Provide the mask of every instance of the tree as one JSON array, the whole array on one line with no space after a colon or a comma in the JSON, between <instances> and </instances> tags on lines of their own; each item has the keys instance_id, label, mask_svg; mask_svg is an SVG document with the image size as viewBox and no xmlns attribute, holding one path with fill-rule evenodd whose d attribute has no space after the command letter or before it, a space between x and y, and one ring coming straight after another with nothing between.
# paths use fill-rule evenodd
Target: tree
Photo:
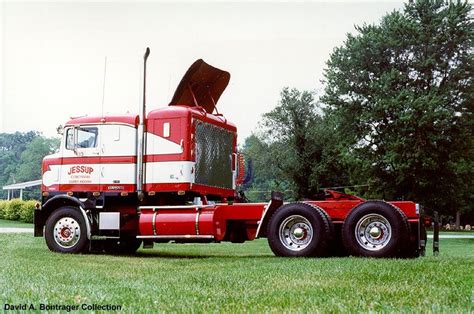
<instances>
[{"instance_id":1,"label":"tree","mask_svg":"<svg viewBox=\"0 0 474 314\"><path fill-rule=\"evenodd\" d=\"M246 171L250 171L252 175L251 181L243 186L247 196L250 201L268 201L271 191L278 191L283 192L289 189L289 183L282 175L279 168L273 166L273 154L271 145L264 142L257 135L253 134L245 139L245 142L241 150L247 161L247 166L251 168Z\"/></svg>"},{"instance_id":2,"label":"tree","mask_svg":"<svg viewBox=\"0 0 474 314\"><path fill-rule=\"evenodd\" d=\"M60 139L54 138L47 138L40 136L38 136L29 143L26 148L22 153L18 167L18 173L17 175L18 181L27 181L36 180L41 177L41 164L42 160L45 156L50 154L54 152L59 146Z\"/></svg>"},{"instance_id":3,"label":"tree","mask_svg":"<svg viewBox=\"0 0 474 314\"><path fill-rule=\"evenodd\" d=\"M268 160L264 166L273 170L290 183L294 191L294 199L311 198L321 192L321 188L347 183L347 176L344 168L335 157L337 153L337 140L334 136L332 120L323 118L319 113L321 111L317 105L311 92L285 88L281 93L281 101L273 110L263 115L260 139L267 147L268 155Z\"/></svg>"},{"instance_id":4,"label":"tree","mask_svg":"<svg viewBox=\"0 0 474 314\"><path fill-rule=\"evenodd\" d=\"M421 0L408 2L403 11L395 11L384 16L379 25L364 25L356 28L358 35L348 35L344 45L335 49L331 55L325 71L325 93L321 100L327 107L326 112L336 123L344 150L341 157L348 166L353 183L371 181L371 196L401 199L409 199L420 202L427 206L448 212L472 209L474 176L473 60L473 24L470 17L472 6L467 2L449 2Z\"/></svg>"},{"instance_id":5,"label":"tree","mask_svg":"<svg viewBox=\"0 0 474 314\"><path fill-rule=\"evenodd\" d=\"M17 132L12 134L4 133L0 133L0 186L19 182L35 180L41 178L41 162L43 157L55 151L59 146L59 139L53 138L45 138L35 131L31 131L26 133ZM35 192L25 191L25 198L39 197L38 191ZM5 191L1 190L0 192L3 198L5 197Z\"/></svg>"},{"instance_id":6,"label":"tree","mask_svg":"<svg viewBox=\"0 0 474 314\"><path fill-rule=\"evenodd\" d=\"M26 148L26 147L34 138L38 136L38 132L30 131L31 132L24 133L16 132L11 134L7 133L0 133L0 187L10 183L18 182L16 177L17 171L17 165L22 153ZM6 191L0 190L0 195L4 196Z\"/></svg>"}]
</instances>

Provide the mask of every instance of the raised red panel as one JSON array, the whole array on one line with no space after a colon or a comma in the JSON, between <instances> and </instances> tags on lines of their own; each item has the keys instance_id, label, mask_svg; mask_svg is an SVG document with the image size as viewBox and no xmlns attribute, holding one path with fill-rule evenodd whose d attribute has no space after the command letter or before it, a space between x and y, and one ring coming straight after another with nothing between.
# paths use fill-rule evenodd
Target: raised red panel
<instances>
[{"instance_id":1,"label":"raised red panel","mask_svg":"<svg viewBox=\"0 0 474 314\"><path fill-rule=\"evenodd\" d=\"M199 119L205 122L222 127L234 132L238 132L236 126L225 118L225 117L207 113L193 108L182 106L173 106L171 107L167 107L154 110L149 113L147 117L147 130L149 130L152 124L152 120L156 120L176 118L183 118L188 119L189 125L191 122L191 118Z\"/></svg>"}]
</instances>

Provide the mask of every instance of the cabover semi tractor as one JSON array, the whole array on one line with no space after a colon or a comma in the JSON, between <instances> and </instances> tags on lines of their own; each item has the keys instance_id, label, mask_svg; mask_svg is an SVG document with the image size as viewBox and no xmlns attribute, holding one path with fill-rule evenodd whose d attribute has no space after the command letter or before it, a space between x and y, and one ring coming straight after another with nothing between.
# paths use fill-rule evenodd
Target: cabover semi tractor
<instances>
[{"instance_id":1,"label":"cabover semi tractor","mask_svg":"<svg viewBox=\"0 0 474 314\"><path fill-rule=\"evenodd\" d=\"M243 177L243 159L237 150L237 127L216 109L216 104L229 82L230 74L199 60L192 64L179 84L169 106L146 112L146 62L150 52L147 48L143 63L143 84L139 114L71 118L61 130L63 135L59 151L44 158L42 165L42 201L34 213L34 236L44 236L49 250L65 253L81 253L95 250L128 254L134 253L143 243L143 248L152 248L155 243L173 242L232 242L239 243L260 238L267 238L271 250L278 256L294 257L325 256L336 254L373 257L418 257L424 250L425 234L420 218L420 206L410 201L370 201L328 189L319 199L285 203L281 193L273 192L269 203L247 203L236 193Z\"/></svg>"}]
</instances>

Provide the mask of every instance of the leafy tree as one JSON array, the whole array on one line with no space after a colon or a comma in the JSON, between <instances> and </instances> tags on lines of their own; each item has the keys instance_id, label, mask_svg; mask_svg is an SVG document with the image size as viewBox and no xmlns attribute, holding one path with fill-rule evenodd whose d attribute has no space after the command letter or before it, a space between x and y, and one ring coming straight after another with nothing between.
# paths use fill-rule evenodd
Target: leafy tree
<instances>
[{"instance_id":1,"label":"leafy tree","mask_svg":"<svg viewBox=\"0 0 474 314\"><path fill-rule=\"evenodd\" d=\"M395 11L384 16L379 25L364 25L356 28L357 35L348 35L344 45L335 49L329 59L325 73L326 89L321 101L328 106L327 113L336 123L341 146L345 148L340 158L349 166L352 183L371 182L371 196L415 200L433 208L449 212L472 209L474 177L473 60L473 39L472 6L467 2L451 2L420 0L407 3L403 11Z\"/></svg>"},{"instance_id":2,"label":"leafy tree","mask_svg":"<svg viewBox=\"0 0 474 314\"><path fill-rule=\"evenodd\" d=\"M18 132L10 134L8 133L0 133L0 187L10 183L18 182L16 177L17 171L17 165L22 153L26 148L26 147L34 138L38 136L37 132L31 131L27 133L22 133ZM7 193L1 189L0 194L2 196Z\"/></svg>"},{"instance_id":3,"label":"leafy tree","mask_svg":"<svg viewBox=\"0 0 474 314\"><path fill-rule=\"evenodd\" d=\"M274 171L280 176L288 181L293 189L295 198L310 198L321 192L320 188L348 183L344 168L337 159L337 140L333 134L334 127L333 120L323 118L311 92L305 91L301 92L295 89L284 88L281 94L281 100L277 107L263 115L261 140L266 146L266 150L269 154L264 166L270 171Z\"/></svg>"},{"instance_id":4,"label":"leafy tree","mask_svg":"<svg viewBox=\"0 0 474 314\"><path fill-rule=\"evenodd\" d=\"M12 134L4 133L0 133L0 186L18 182L36 180L41 178L41 162L43 157L55 151L59 145L59 139L51 138L46 138L33 131L25 133L16 132ZM24 198L37 198L39 195L39 191L25 191ZM0 193L5 199L6 191L1 190Z\"/></svg>"},{"instance_id":5,"label":"leafy tree","mask_svg":"<svg viewBox=\"0 0 474 314\"><path fill-rule=\"evenodd\" d=\"M41 177L41 164L42 160L45 156L50 154L54 152L59 146L60 140L57 138L47 138L40 136L38 136L29 143L24 151L22 152L18 169L18 181L27 181L36 180Z\"/></svg>"},{"instance_id":6,"label":"leafy tree","mask_svg":"<svg viewBox=\"0 0 474 314\"><path fill-rule=\"evenodd\" d=\"M251 136L247 137L241 150L244 154L247 160L248 171L250 171L252 175L251 181L243 186L243 190L245 190L246 195L250 201L268 201L271 191L277 191L284 192L288 190L290 186L288 182L283 176L279 168L273 166L273 157L272 146L264 142L257 135L253 134Z\"/></svg>"}]
</instances>

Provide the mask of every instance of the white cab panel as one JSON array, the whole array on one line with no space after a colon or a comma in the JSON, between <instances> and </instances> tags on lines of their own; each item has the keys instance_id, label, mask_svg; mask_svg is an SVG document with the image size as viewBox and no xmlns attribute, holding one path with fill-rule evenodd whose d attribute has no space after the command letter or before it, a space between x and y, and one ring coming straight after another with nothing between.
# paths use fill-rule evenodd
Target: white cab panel
<instances>
[{"instance_id":1,"label":"white cab panel","mask_svg":"<svg viewBox=\"0 0 474 314\"><path fill-rule=\"evenodd\" d=\"M122 125L106 124L101 126L99 131L101 139L101 150L100 152L102 157L107 156L136 156L136 142L137 130L130 126Z\"/></svg>"},{"instance_id":2,"label":"white cab panel","mask_svg":"<svg viewBox=\"0 0 474 314\"><path fill-rule=\"evenodd\" d=\"M152 162L146 163L146 184L155 183L194 183L195 171L195 163L190 161L180 161L176 162Z\"/></svg>"},{"instance_id":3,"label":"white cab panel","mask_svg":"<svg viewBox=\"0 0 474 314\"><path fill-rule=\"evenodd\" d=\"M179 154L183 152L183 148L181 145L152 133L146 132L146 154L149 155L175 154Z\"/></svg>"}]
</instances>

